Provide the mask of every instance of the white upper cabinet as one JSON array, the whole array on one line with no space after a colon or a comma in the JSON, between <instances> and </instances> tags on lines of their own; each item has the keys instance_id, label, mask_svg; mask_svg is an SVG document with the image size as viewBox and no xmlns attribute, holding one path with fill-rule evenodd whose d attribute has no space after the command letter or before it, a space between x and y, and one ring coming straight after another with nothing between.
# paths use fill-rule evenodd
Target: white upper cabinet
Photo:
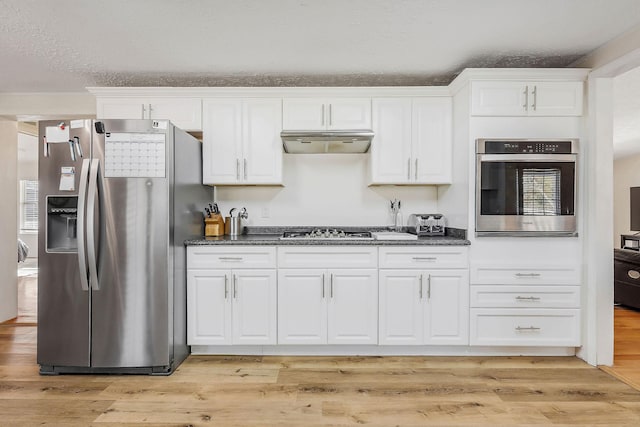
<instances>
[{"instance_id":1,"label":"white upper cabinet","mask_svg":"<svg viewBox=\"0 0 640 427\"><path fill-rule=\"evenodd\" d=\"M152 119L169 120L174 124L180 128L187 131L198 131L202 129L202 107L200 98L158 97L97 97L97 119Z\"/></svg>"},{"instance_id":2,"label":"white upper cabinet","mask_svg":"<svg viewBox=\"0 0 640 427\"><path fill-rule=\"evenodd\" d=\"M448 97L426 97L412 99L412 148L414 159L412 174L416 183L442 184L451 183L452 175L452 100Z\"/></svg>"},{"instance_id":3,"label":"white upper cabinet","mask_svg":"<svg viewBox=\"0 0 640 427\"><path fill-rule=\"evenodd\" d=\"M280 137L282 118L280 98L211 98L203 100L203 183L215 185L275 185L282 184L282 142Z\"/></svg>"},{"instance_id":4,"label":"white upper cabinet","mask_svg":"<svg viewBox=\"0 0 640 427\"><path fill-rule=\"evenodd\" d=\"M371 113L371 98L333 98L329 99L319 98L284 98L283 103L283 130L329 130L352 129L371 129L372 124Z\"/></svg>"},{"instance_id":5,"label":"white upper cabinet","mask_svg":"<svg viewBox=\"0 0 640 427\"><path fill-rule=\"evenodd\" d=\"M451 182L452 157L452 105L450 97L419 97L415 98L373 98L373 129L375 134L371 148L371 184L445 184Z\"/></svg>"},{"instance_id":6,"label":"white upper cabinet","mask_svg":"<svg viewBox=\"0 0 640 427\"><path fill-rule=\"evenodd\" d=\"M476 116L581 116L583 112L583 83L579 81L545 82L527 81L523 82L507 81L475 81L471 83L472 93L472 100L471 115Z\"/></svg>"}]
</instances>

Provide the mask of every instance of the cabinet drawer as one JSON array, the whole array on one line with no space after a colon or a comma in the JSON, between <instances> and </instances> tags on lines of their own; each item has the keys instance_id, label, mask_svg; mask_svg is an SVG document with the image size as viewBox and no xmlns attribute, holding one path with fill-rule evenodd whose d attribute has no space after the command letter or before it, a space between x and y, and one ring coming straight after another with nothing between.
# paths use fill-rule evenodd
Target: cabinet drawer
<instances>
[{"instance_id":1,"label":"cabinet drawer","mask_svg":"<svg viewBox=\"0 0 640 427\"><path fill-rule=\"evenodd\" d=\"M246 268L276 268L276 251L274 247L222 247L200 246L189 246L187 249L187 269Z\"/></svg>"},{"instance_id":2,"label":"cabinet drawer","mask_svg":"<svg viewBox=\"0 0 640 427\"><path fill-rule=\"evenodd\" d=\"M459 247L431 247L427 248L405 247L381 247L379 251L379 264L380 268L418 268L422 269L441 268L468 268L468 249L465 247Z\"/></svg>"},{"instance_id":3,"label":"cabinet drawer","mask_svg":"<svg viewBox=\"0 0 640 427\"><path fill-rule=\"evenodd\" d=\"M511 346L580 346L580 309L470 309L471 320L470 345Z\"/></svg>"},{"instance_id":4,"label":"cabinet drawer","mask_svg":"<svg viewBox=\"0 0 640 427\"><path fill-rule=\"evenodd\" d=\"M569 265L522 266L514 265L471 265L471 284L555 284L580 285L580 273L578 267Z\"/></svg>"},{"instance_id":5,"label":"cabinet drawer","mask_svg":"<svg viewBox=\"0 0 640 427\"><path fill-rule=\"evenodd\" d=\"M481 308L487 307L496 308L580 308L580 286L528 286L480 285L482 286L471 286L471 306Z\"/></svg>"},{"instance_id":6,"label":"cabinet drawer","mask_svg":"<svg viewBox=\"0 0 640 427\"><path fill-rule=\"evenodd\" d=\"M377 268L377 248L373 247L322 246L297 246L293 247L278 247L278 268Z\"/></svg>"}]
</instances>

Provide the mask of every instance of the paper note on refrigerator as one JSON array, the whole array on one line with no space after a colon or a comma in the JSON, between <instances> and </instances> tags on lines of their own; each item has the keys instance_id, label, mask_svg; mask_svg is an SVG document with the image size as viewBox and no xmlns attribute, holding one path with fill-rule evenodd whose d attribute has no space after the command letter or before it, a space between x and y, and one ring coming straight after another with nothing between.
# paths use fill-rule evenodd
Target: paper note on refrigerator
<instances>
[{"instance_id":1,"label":"paper note on refrigerator","mask_svg":"<svg viewBox=\"0 0 640 427\"><path fill-rule=\"evenodd\" d=\"M75 167L62 167L61 170L60 180L59 187L59 191L75 191Z\"/></svg>"},{"instance_id":2,"label":"paper note on refrigerator","mask_svg":"<svg viewBox=\"0 0 640 427\"><path fill-rule=\"evenodd\" d=\"M69 127L65 126L46 126L46 141L50 143L65 142L69 141L70 137L69 136Z\"/></svg>"}]
</instances>

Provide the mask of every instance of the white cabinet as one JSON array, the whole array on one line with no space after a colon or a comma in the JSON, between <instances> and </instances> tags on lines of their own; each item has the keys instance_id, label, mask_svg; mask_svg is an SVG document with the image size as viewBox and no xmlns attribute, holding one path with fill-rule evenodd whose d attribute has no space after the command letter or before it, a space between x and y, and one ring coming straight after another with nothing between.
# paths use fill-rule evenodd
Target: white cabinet
<instances>
[{"instance_id":1,"label":"white cabinet","mask_svg":"<svg viewBox=\"0 0 640 427\"><path fill-rule=\"evenodd\" d=\"M379 282L380 292L380 344L393 345L448 345L468 344L468 270L380 270Z\"/></svg>"},{"instance_id":2,"label":"white cabinet","mask_svg":"<svg viewBox=\"0 0 640 427\"><path fill-rule=\"evenodd\" d=\"M450 97L420 97L418 98L374 98L372 102L373 108L374 137L371 148L371 184L443 184L451 182L452 168L452 105Z\"/></svg>"},{"instance_id":3,"label":"white cabinet","mask_svg":"<svg viewBox=\"0 0 640 427\"><path fill-rule=\"evenodd\" d=\"M377 269L278 269L278 343L283 344L377 344L378 295L377 288Z\"/></svg>"},{"instance_id":4,"label":"white cabinet","mask_svg":"<svg viewBox=\"0 0 640 427\"><path fill-rule=\"evenodd\" d=\"M506 264L473 264L471 271L470 345L504 346L580 346L580 277L579 268L570 264L512 265Z\"/></svg>"},{"instance_id":5,"label":"white cabinet","mask_svg":"<svg viewBox=\"0 0 640 427\"><path fill-rule=\"evenodd\" d=\"M299 246L299 247L278 247L278 344L377 344L378 332L378 290L376 248L370 247L319 247Z\"/></svg>"},{"instance_id":6,"label":"white cabinet","mask_svg":"<svg viewBox=\"0 0 640 427\"><path fill-rule=\"evenodd\" d=\"M275 262L267 269L256 269L255 266L264 266L264 259L275 259L275 248L240 248L236 247L232 249L191 246L187 250L187 345L276 344L277 294ZM227 263L233 264L235 268L229 268ZM221 265L227 265L226 269L220 269Z\"/></svg>"},{"instance_id":7,"label":"white cabinet","mask_svg":"<svg viewBox=\"0 0 640 427\"><path fill-rule=\"evenodd\" d=\"M310 130L371 129L371 98L333 98L329 99L319 98L284 98L283 103L283 130Z\"/></svg>"},{"instance_id":8,"label":"white cabinet","mask_svg":"<svg viewBox=\"0 0 640 427\"><path fill-rule=\"evenodd\" d=\"M202 107L200 98L160 97L97 97L97 119L152 119L169 120L181 129L189 131L198 131L202 129Z\"/></svg>"},{"instance_id":9,"label":"white cabinet","mask_svg":"<svg viewBox=\"0 0 640 427\"><path fill-rule=\"evenodd\" d=\"M523 82L511 81L473 81L471 85L471 95L472 99L471 116L581 116L583 112L583 83L578 81L548 82L527 81Z\"/></svg>"},{"instance_id":10,"label":"white cabinet","mask_svg":"<svg viewBox=\"0 0 640 427\"><path fill-rule=\"evenodd\" d=\"M250 99L228 98L212 98L203 100L203 183L214 185L282 185L282 142L280 137L282 118L281 100L273 98L254 98Z\"/></svg>"},{"instance_id":11,"label":"white cabinet","mask_svg":"<svg viewBox=\"0 0 640 427\"><path fill-rule=\"evenodd\" d=\"M214 345L231 344L231 306L229 298L229 272L222 270L193 270L189 269L187 275L187 345Z\"/></svg>"},{"instance_id":12,"label":"white cabinet","mask_svg":"<svg viewBox=\"0 0 640 427\"><path fill-rule=\"evenodd\" d=\"M386 247L380 249L379 292L380 310L379 333L379 343L384 345L468 345L468 329L469 285L467 262L468 257L466 248L416 248ZM444 251L447 256L437 253L443 249L449 249L453 252ZM448 265L458 268L442 269L442 265ZM424 269L423 262L430 264L430 268ZM406 268L392 268L399 265Z\"/></svg>"}]
</instances>

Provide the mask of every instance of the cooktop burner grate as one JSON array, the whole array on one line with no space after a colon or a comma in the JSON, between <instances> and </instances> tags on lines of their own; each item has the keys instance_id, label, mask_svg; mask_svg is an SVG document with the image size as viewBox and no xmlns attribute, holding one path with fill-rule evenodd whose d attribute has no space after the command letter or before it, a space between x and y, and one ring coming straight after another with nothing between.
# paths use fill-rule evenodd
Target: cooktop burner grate
<instances>
[{"instance_id":1,"label":"cooktop burner grate","mask_svg":"<svg viewBox=\"0 0 640 427\"><path fill-rule=\"evenodd\" d=\"M285 231L280 239L286 240L295 239L305 240L316 239L328 239L341 240L345 239L362 240L373 240L373 236L371 232L365 231L346 231L339 229L318 229L314 229L297 231Z\"/></svg>"}]
</instances>

